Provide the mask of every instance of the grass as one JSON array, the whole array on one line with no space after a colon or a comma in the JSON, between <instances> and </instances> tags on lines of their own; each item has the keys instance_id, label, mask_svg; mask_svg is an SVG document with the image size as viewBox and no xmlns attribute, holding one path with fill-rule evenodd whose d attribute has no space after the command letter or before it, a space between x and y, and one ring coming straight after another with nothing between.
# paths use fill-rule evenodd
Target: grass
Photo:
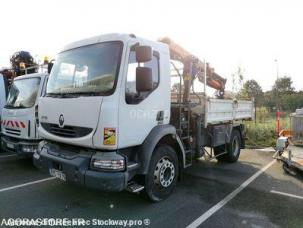
<instances>
[{"instance_id":1,"label":"grass","mask_svg":"<svg viewBox=\"0 0 303 228\"><path fill-rule=\"evenodd\" d=\"M276 119L273 117L269 118L265 118L267 119L264 121L258 121L258 119L256 124L254 121L247 122L245 125L246 127L246 134L247 138L246 143L247 148L261 148L275 146L277 138L276 123ZM285 117L281 118L280 122L281 128L279 129L289 129L289 118L285 116Z\"/></svg>"}]
</instances>

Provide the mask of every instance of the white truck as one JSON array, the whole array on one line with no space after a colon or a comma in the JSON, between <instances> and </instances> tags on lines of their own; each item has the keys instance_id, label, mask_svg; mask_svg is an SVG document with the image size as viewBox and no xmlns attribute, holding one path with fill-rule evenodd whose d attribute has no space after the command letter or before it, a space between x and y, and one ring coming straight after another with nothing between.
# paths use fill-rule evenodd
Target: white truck
<instances>
[{"instance_id":1,"label":"white truck","mask_svg":"<svg viewBox=\"0 0 303 228\"><path fill-rule=\"evenodd\" d=\"M214 70L170 40L151 41L126 34L109 34L79 41L66 46L58 55L47 84L46 95L39 100L39 135L44 138L34 156L34 165L39 168L62 180L106 191L121 191L125 189L135 192L143 190L152 201L161 201L171 194L183 169L192 165L193 158L203 157L207 152L204 147L211 147L211 157L230 162L236 162L245 143L244 125L236 121L253 118L253 102L226 100L222 98L226 80L216 74ZM177 76L181 83L175 100L171 97L171 76ZM220 90L220 99L209 99L206 95L206 85ZM196 93L192 86L196 80L204 82L204 93ZM183 70L176 67L176 63L183 65ZM172 65L174 71L176 75L171 75Z\"/></svg>"},{"instance_id":2,"label":"white truck","mask_svg":"<svg viewBox=\"0 0 303 228\"><path fill-rule=\"evenodd\" d=\"M1 74L0 75L0 120L2 124L2 122L1 113L6 103L7 96L8 92L8 83L6 78ZM1 123L0 125L0 141L1 139ZM0 146L0 152L2 151L1 148L1 143Z\"/></svg>"},{"instance_id":3,"label":"white truck","mask_svg":"<svg viewBox=\"0 0 303 228\"><path fill-rule=\"evenodd\" d=\"M38 109L38 98L43 95L47 80L48 74L46 73L35 73L16 77L11 85L7 98L7 102L2 111L1 128L2 126L2 137L1 142L3 150L12 152L16 152L20 155L31 156L37 149L40 140L37 129L39 124L37 111Z\"/></svg>"}]
</instances>

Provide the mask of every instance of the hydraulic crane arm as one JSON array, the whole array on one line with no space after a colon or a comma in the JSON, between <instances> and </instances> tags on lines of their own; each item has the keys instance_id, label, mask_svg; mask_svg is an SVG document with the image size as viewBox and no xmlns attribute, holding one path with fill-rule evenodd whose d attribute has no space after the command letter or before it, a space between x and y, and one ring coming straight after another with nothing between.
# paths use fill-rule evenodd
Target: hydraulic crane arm
<instances>
[{"instance_id":1,"label":"hydraulic crane arm","mask_svg":"<svg viewBox=\"0 0 303 228\"><path fill-rule=\"evenodd\" d=\"M214 72L214 68L211 68L207 63L205 68L205 63L190 53L182 47L167 37L157 40L160 42L165 43L169 46L170 54L171 59L179 61L183 63L184 65L183 79L188 79L188 75L192 78L197 75L199 80L203 83L204 83L204 79L205 71L205 69L207 73L206 84L210 87L220 91L220 92L224 93L225 86L226 82L226 79L220 76L216 73Z\"/></svg>"}]
</instances>

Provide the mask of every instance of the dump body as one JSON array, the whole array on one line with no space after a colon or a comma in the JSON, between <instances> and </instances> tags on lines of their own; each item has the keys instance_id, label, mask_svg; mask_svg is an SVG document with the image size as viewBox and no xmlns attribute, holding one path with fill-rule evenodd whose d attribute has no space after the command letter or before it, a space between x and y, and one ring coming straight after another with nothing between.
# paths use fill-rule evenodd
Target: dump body
<instances>
[{"instance_id":1,"label":"dump body","mask_svg":"<svg viewBox=\"0 0 303 228\"><path fill-rule=\"evenodd\" d=\"M240 100L218 99L213 99L209 98L207 102L206 107L206 125L233 121L250 120L253 118L254 108L253 103L252 101Z\"/></svg>"},{"instance_id":2,"label":"dump body","mask_svg":"<svg viewBox=\"0 0 303 228\"><path fill-rule=\"evenodd\" d=\"M210 98L206 98L202 93L196 94L191 93L189 99L190 99L193 113L197 115L202 115L204 118L204 122L206 127L210 125L220 124L224 123L247 120L252 120L254 116L254 106L252 100L239 100ZM171 98L173 103L177 103L177 99L178 95L176 93L172 93Z\"/></svg>"}]
</instances>

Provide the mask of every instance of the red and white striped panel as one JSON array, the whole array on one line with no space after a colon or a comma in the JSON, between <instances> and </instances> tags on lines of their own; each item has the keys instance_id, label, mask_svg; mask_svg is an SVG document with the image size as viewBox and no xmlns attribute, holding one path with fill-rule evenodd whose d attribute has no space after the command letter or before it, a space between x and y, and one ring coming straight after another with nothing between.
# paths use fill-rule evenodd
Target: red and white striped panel
<instances>
[{"instance_id":1,"label":"red and white striped panel","mask_svg":"<svg viewBox=\"0 0 303 228\"><path fill-rule=\"evenodd\" d=\"M1 125L5 127L19 128L23 128L23 130L26 126L25 123L21 121L5 120L1 120Z\"/></svg>"}]
</instances>

